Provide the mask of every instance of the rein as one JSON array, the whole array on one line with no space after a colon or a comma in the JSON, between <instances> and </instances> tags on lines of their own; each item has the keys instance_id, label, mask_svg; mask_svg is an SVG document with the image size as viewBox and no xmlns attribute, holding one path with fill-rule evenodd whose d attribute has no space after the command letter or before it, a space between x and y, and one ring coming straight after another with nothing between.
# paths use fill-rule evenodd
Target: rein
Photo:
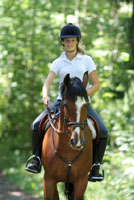
<instances>
[{"instance_id":1,"label":"rein","mask_svg":"<svg viewBox=\"0 0 134 200\"><path fill-rule=\"evenodd\" d=\"M55 131L60 134L62 134L71 135L69 134L70 132L68 129L68 126L74 126L74 128L79 127L83 130L82 124L83 125L87 125L87 121L81 122L69 122L65 119L67 118L64 118L65 125L67 129L68 130L63 131L61 131L55 127L53 123L52 122L52 121L57 120L58 116L58 115L52 118L51 115L50 109L48 108L47 107L48 118L51 126L54 130Z\"/></svg>"},{"instance_id":2,"label":"rein","mask_svg":"<svg viewBox=\"0 0 134 200\"><path fill-rule=\"evenodd\" d=\"M87 120L82 122L68 122L68 121L64 116L65 127L66 125L67 130L63 131L61 131L54 126L52 122L53 120L57 120L58 116L58 115L53 118L51 117L51 113L50 108L47 108L48 118L51 126L54 130L55 131L60 134L65 134L69 135L70 132L68 130L68 126L74 126L74 128L79 127L83 130L82 124L83 125L87 125Z\"/></svg>"},{"instance_id":3,"label":"rein","mask_svg":"<svg viewBox=\"0 0 134 200\"><path fill-rule=\"evenodd\" d=\"M61 131L54 126L52 122L53 120L57 120L58 117L56 115L53 119L51 116L51 113L50 108L47 108L48 118L51 126L54 130L55 131L60 134L67 134L68 136L69 131L68 130L64 131Z\"/></svg>"}]
</instances>

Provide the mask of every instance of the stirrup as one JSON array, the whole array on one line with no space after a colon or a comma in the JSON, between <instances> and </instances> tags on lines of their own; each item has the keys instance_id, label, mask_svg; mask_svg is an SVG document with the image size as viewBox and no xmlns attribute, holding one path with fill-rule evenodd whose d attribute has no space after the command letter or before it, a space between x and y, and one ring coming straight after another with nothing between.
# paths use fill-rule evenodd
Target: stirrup
<instances>
[{"instance_id":1,"label":"stirrup","mask_svg":"<svg viewBox=\"0 0 134 200\"><path fill-rule=\"evenodd\" d=\"M25 167L25 170L32 173L40 173L41 171L41 167L42 163L41 165L41 160L39 156L33 155L27 160ZM36 158L39 162L40 167L39 165L39 171L32 169L30 169L28 165L29 165L31 159L32 159Z\"/></svg>"},{"instance_id":2,"label":"stirrup","mask_svg":"<svg viewBox=\"0 0 134 200\"><path fill-rule=\"evenodd\" d=\"M94 163L92 166L91 170L94 168L92 167L99 166L99 172L101 170L102 173L101 173L104 179L104 169L100 163Z\"/></svg>"},{"instance_id":3,"label":"stirrup","mask_svg":"<svg viewBox=\"0 0 134 200\"><path fill-rule=\"evenodd\" d=\"M104 170L101 164L99 163L94 163L91 168L89 176L89 181L93 182L100 181L104 180ZM98 177L92 176L92 171L95 166L98 166L99 168L99 172L101 169L101 173L98 174L102 174L102 177Z\"/></svg>"}]
</instances>

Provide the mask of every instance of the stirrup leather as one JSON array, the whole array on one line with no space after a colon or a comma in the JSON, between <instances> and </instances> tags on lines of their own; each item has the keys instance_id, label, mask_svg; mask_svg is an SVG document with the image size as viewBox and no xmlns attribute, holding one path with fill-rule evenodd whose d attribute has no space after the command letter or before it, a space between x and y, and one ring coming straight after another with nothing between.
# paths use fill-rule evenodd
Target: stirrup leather
<instances>
[{"instance_id":1,"label":"stirrup leather","mask_svg":"<svg viewBox=\"0 0 134 200\"><path fill-rule=\"evenodd\" d=\"M41 165L41 160L39 156L33 155L27 160L25 167L25 170L32 173L40 173L41 171L41 167L42 163ZM39 163L39 170L38 171L33 169L31 169L29 168L29 164L32 158L33 160L35 157L36 161L37 159Z\"/></svg>"}]
</instances>

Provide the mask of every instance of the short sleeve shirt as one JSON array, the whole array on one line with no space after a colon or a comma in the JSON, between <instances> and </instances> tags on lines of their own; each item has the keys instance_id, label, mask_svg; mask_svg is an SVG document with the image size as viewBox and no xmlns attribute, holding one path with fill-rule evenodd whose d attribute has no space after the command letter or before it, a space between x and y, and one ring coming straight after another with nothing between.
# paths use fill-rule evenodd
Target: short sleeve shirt
<instances>
[{"instance_id":1,"label":"short sleeve shirt","mask_svg":"<svg viewBox=\"0 0 134 200\"><path fill-rule=\"evenodd\" d=\"M81 82L83 79L83 75L87 70L89 75L92 71L96 70L96 66L94 62L90 56L84 55L78 53L75 58L71 61L66 57L66 53L64 51L59 58L53 61L53 62L50 68L51 71L55 72L55 74L58 74L60 79L60 85L63 81L65 76L69 73L71 78L73 77L77 77L81 79ZM62 99L60 93L59 94L57 99ZM89 86L90 85L86 86L89 87Z\"/></svg>"}]
</instances>

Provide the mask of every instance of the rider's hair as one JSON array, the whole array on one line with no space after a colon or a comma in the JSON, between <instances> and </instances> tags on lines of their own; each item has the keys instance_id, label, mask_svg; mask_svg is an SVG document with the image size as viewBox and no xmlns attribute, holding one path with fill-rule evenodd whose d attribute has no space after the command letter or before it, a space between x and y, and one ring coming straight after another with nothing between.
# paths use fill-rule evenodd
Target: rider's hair
<instances>
[{"instance_id":1,"label":"rider's hair","mask_svg":"<svg viewBox=\"0 0 134 200\"><path fill-rule=\"evenodd\" d=\"M84 55L85 54L83 50L79 47L77 45L77 52Z\"/></svg>"},{"instance_id":2,"label":"rider's hair","mask_svg":"<svg viewBox=\"0 0 134 200\"><path fill-rule=\"evenodd\" d=\"M83 50L78 46L79 44L80 39L78 37L77 39L78 43L77 48L77 52L83 55L85 54ZM61 38L61 41L64 41L64 38ZM62 43L63 47L65 46L63 45Z\"/></svg>"}]
</instances>

